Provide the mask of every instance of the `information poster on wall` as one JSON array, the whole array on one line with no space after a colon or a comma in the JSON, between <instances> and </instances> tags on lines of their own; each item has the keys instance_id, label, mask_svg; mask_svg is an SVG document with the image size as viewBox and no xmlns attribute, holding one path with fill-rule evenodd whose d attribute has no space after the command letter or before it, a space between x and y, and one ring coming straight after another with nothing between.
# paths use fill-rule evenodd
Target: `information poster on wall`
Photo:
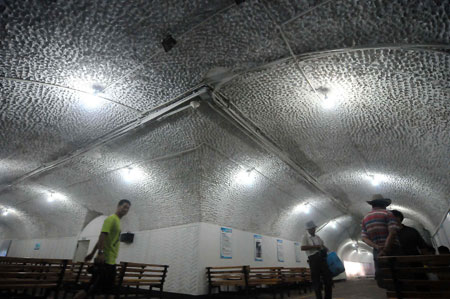
<instances>
[{"instance_id":1,"label":"information poster on wall","mask_svg":"<svg viewBox=\"0 0 450 299\"><path fill-rule=\"evenodd\" d=\"M300 263L301 261L301 251L300 244L297 242L294 243L295 254L295 258L297 263Z\"/></svg>"},{"instance_id":2,"label":"information poster on wall","mask_svg":"<svg viewBox=\"0 0 450 299\"><path fill-rule=\"evenodd\" d=\"M0 256L2 257L6 257L9 250L10 246L12 242L12 240L2 240L0 244Z\"/></svg>"},{"instance_id":3,"label":"information poster on wall","mask_svg":"<svg viewBox=\"0 0 450 299\"><path fill-rule=\"evenodd\" d=\"M263 261L262 254L262 236L260 235L256 235L255 233L254 237L254 241L255 251L254 256L255 254L255 261Z\"/></svg>"},{"instance_id":4,"label":"information poster on wall","mask_svg":"<svg viewBox=\"0 0 450 299\"><path fill-rule=\"evenodd\" d=\"M283 240L277 240L277 257L279 262L284 262L284 255L283 244Z\"/></svg>"},{"instance_id":5,"label":"information poster on wall","mask_svg":"<svg viewBox=\"0 0 450 299\"><path fill-rule=\"evenodd\" d=\"M40 250L40 243L36 243L34 249L35 250Z\"/></svg>"},{"instance_id":6,"label":"information poster on wall","mask_svg":"<svg viewBox=\"0 0 450 299\"><path fill-rule=\"evenodd\" d=\"M232 229L223 227L222 226L221 231L220 250L220 254L222 259L231 259L232 257Z\"/></svg>"}]
</instances>

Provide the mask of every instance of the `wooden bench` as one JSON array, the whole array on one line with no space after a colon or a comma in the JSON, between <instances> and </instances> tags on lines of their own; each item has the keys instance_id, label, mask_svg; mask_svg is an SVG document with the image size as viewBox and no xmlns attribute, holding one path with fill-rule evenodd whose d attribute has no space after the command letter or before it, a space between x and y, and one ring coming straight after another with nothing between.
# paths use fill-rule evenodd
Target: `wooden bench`
<instances>
[{"instance_id":1,"label":"wooden bench","mask_svg":"<svg viewBox=\"0 0 450 299\"><path fill-rule=\"evenodd\" d=\"M226 287L228 293L230 287L234 288L238 291L248 291L247 276L249 266L228 266L224 267L207 267L208 291L209 296L211 296L214 289L217 289L219 293L223 293L221 287Z\"/></svg>"},{"instance_id":2,"label":"wooden bench","mask_svg":"<svg viewBox=\"0 0 450 299\"><path fill-rule=\"evenodd\" d=\"M382 283L387 287L387 298L450 298L450 255L429 255L427 256L407 256L379 257L379 263L380 271L383 278Z\"/></svg>"},{"instance_id":3,"label":"wooden bench","mask_svg":"<svg viewBox=\"0 0 450 299\"><path fill-rule=\"evenodd\" d=\"M248 276L248 286L250 290L254 289L256 292L261 291L270 291L273 295L276 299L276 294L280 293L281 297L283 297L283 292L282 288L283 282L282 272L281 274L282 267L249 267Z\"/></svg>"},{"instance_id":4,"label":"wooden bench","mask_svg":"<svg viewBox=\"0 0 450 299\"><path fill-rule=\"evenodd\" d=\"M283 284L286 288L288 292L288 296L289 295L291 294L289 292L292 287L298 288L300 294L302 290L306 293L308 289L306 288L310 286L310 278L309 280L306 274L308 269L309 268L299 267L293 267L291 268L282 268L281 271L282 276Z\"/></svg>"},{"instance_id":5,"label":"wooden bench","mask_svg":"<svg viewBox=\"0 0 450 299\"><path fill-rule=\"evenodd\" d=\"M125 262L121 262L118 268L118 280L117 282L119 293L118 295L124 295L126 296L131 294L140 295L145 295L145 297L150 298L154 289L158 289L159 298L162 298L163 294L163 289L169 265L162 265L148 264ZM146 289L140 289L140 287L144 287Z\"/></svg>"},{"instance_id":6,"label":"wooden bench","mask_svg":"<svg viewBox=\"0 0 450 299\"><path fill-rule=\"evenodd\" d=\"M44 298L53 292L56 294L61 286L66 268L70 261L66 260L56 259L2 259L0 266L0 294L8 298L23 297L29 297L33 298L44 297Z\"/></svg>"},{"instance_id":7,"label":"wooden bench","mask_svg":"<svg viewBox=\"0 0 450 299\"><path fill-rule=\"evenodd\" d=\"M89 262L76 262L69 264L64 275L62 288L64 292L63 299L66 298L67 294L74 293L82 289L85 285L89 283L91 279L91 275L88 272L88 268L93 264Z\"/></svg>"},{"instance_id":8,"label":"wooden bench","mask_svg":"<svg viewBox=\"0 0 450 299\"><path fill-rule=\"evenodd\" d=\"M0 257L0 298L27 297L36 298L40 296L46 297L53 291L56 295L60 290L64 290L63 299L67 294L76 292L81 289L91 281L91 275L87 270L91 263L87 263L81 262L73 263L69 260ZM145 295L145 297L150 298L154 289L158 290L160 299L162 298L163 288L167 273L168 265L157 265L137 263L122 262L117 268L116 286L117 296L133 294L138 295ZM146 289L140 289L141 286Z\"/></svg>"}]
</instances>

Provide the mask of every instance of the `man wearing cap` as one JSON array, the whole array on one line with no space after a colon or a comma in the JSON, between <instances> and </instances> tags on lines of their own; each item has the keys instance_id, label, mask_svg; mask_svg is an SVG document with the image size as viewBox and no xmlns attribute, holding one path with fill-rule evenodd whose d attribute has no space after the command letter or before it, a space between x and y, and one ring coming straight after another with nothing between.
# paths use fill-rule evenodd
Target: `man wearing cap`
<instances>
[{"instance_id":1,"label":"man wearing cap","mask_svg":"<svg viewBox=\"0 0 450 299\"><path fill-rule=\"evenodd\" d=\"M381 256L392 255L401 255L400 244L396 234L400 228L397 220L391 212L385 209L391 204L391 199L385 198L379 194L373 196L371 201L366 201L372 206L372 210L367 214L362 221L362 231L361 235L363 242L364 242L373 248L373 253L375 269L375 278L379 287L383 287L379 270L378 269L378 262L377 258Z\"/></svg>"},{"instance_id":2,"label":"man wearing cap","mask_svg":"<svg viewBox=\"0 0 450 299\"><path fill-rule=\"evenodd\" d=\"M326 261L328 249L324 245L324 243L320 237L315 234L317 225L312 221L308 221L306 224L306 228L308 232L304 236L302 242L301 250L306 252L308 256L308 261L310 266L312 283L316 294L316 299L322 299L321 284L321 276L325 286L325 299L332 299L332 278Z\"/></svg>"}]
</instances>

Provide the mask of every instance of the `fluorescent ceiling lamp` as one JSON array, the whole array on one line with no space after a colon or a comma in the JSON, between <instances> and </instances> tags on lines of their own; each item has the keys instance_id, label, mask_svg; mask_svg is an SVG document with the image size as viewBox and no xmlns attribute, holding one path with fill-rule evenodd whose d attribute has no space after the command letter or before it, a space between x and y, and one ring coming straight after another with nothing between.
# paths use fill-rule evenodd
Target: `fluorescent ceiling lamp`
<instances>
[{"instance_id":1,"label":"fluorescent ceiling lamp","mask_svg":"<svg viewBox=\"0 0 450 299\"><path fill-rule=\"evenodd\" d=\"M385 175L377 174L369 174L368 177L369 180L372 185L376 187L380 185L382 183L386 181L387 181L387 177Z\"/></svg>"},{"instance_id":2,"label":"fluorescent ceiling lamp","mask_svg":"<svg viewBox=\"0 0 450 299\"><path fill-rule=\"evenodd\" d=\"M97 109L105 103L104 99L100 98L104 96L103 89L100 85L92 83L92 80L88 79L83 80L81 79L72 79L72 84L76 90L79 90L78 96L81 102L85 108L89 110L93 109Z\"/></svg>"},{"instance_id":3,"label":"fluorescent ceiling lamp","mask_svg":"<svg viewBox=\"0 0 450 299\"><path fill-rule=\"evenodd\" d=\"M238 174L236 178L237 182L241 184L248 185L252 184L254 180L254 175L252 170L251 169L249 170L241 170Z\"/></svg>"},{"instance_id":4,"label":"fluorescent ceiling lamp","mask_svg":"<svg viewBox=\"0 0 450 299\"><path fill-rule=\"evenodd\" d=\"M310 208L309 204L305 203L306 204L300 204L294 207L293 209L293 213L296 214L302 213L309 214L310 210Z\"/></svg>"},{"instance_id":5,"label":"fluorescent ceiling lamp","mask_svg":"<svg viewBox=\"0 0 450 299\"><path fill-rule=\"evenodd\" d=\"M332 95L326 95L322 101L322 103L321 104L323 108L328 110L333 108L335 107L337 103L337 99Z\"/></svg>"},{"instance_id":6,"label":"fluorescent ceiling lamp","mask_svg":"<svg viewBox=\"0 0 450 299\"><path fill-rule=\"evenodd\" d=\"M336 229L337 228L336 221L333 220L329 222L330 226L334 229Z\"/></svg>"},{"instance_id":7,"label":"fluorescent ceiling lamp","mask_svg":"<svg viewBox=\"0 0 450 299\"><path fill-rule=\"evenodd\" d=\"M98 108L103 105L104 101L104 100L99 97L100 96L103 94L92 92L94 93L88 94L90 93L82 93L80 96L82 101L85 108L90 109L94 109Z\"/></svg>"},{"instance_id":8,"label":"fluorescent ceiling lamp","mask_svg":"<svg viewBox=\"0 0 450 299\"><path fill-rule=\"evenodd\" d=\"M50 192L47 198L48 203L49 202L52 202L56 200L61 201L59 200L64 200L67 198L62 194L54 192Z\"/></svg>"},{"instance_id":9,"label":"fluorescent ceiling lamp","mask_svg":"<svg viewBox=\"0 0 450 299\"><path fill-rule=\"evenodd\" d=\"M131 168L131 167L122 170L122 176L125 181L129 183L132 183L141 180L144 176L144 175L143 171L137 168Z\"/></svg>"},{"instance_id":10,"label":"fluorescent ceiling lamp","mask_svg":"<svg viewBox=\"0 0 450 299\"><path fill-rule=\"evenodd\" d=\"M332 86L322 87L318 89L322 96L323 97L321 103L322 108L326 109L327 110L335 108L339 103L341 100L345 95L344 89L340 86L338 85L334 85Z\"/></svg>"}]
</instances>

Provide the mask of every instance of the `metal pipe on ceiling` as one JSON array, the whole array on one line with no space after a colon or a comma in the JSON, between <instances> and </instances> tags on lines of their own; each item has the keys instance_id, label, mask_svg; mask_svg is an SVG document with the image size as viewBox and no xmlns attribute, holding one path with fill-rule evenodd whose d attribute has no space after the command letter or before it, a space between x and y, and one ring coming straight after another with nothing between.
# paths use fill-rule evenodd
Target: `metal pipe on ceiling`
<instances>
[{"instance_id":1,"label":"metal pipe on ceiling","mask_svg":"<svg viewBox=\"0 0 450 299\"><path fill-rule=\"evenodd\" d=\"M129 132L156 120L174 111L180 109L180 107L184 106L193 99L207 92L207 88L203 86L200 86L184 94L168 104L159 107L142 115L142 116L127 124L107 134L85 147L75 151L66 156L46 164L18 178L9 184L0 186L0 192L17 184L29 178L46 172L68 162L76 157L80 156L94 149L111 141L128 133Z\"/></svg>"},{"instance_id":2,"label":"metal pipe on ceiling","mask_svg":"<svg viewBox=\"0 0 450 299\"><path fill-rule=\"evenodd\" d=\"M219 92L211 90L211 95L209 105L216 111L221 112L227 119L229 121L242 130L257 143L261 145L267 150L277 156L288 165L303 177L307 183L308 183L325 195L345 214L351 214L346 206L326 191L315 178L308 173L303 167L296 162L273 141L267 136L253 123L242 115L238 109L224 96Z\"/></svg>"}]
</instances>

